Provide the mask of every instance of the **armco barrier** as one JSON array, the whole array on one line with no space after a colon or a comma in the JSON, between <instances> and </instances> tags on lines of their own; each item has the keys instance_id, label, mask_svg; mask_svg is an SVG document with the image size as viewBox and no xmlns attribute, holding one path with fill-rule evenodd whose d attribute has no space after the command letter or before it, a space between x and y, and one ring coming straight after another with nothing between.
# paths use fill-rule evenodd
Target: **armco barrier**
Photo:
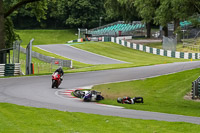
<instances>
[{"instance_id":1,"label":"armco barrier","mask_svg":"<svg viewBox=\"0 0 200 133\"><path fill-rule=\"evenodd\" d=\"M145 52L154 54L164 56L176 58L192 59L200 59L200 53L188 53L173 51L165 50L161 49L153 48L139 44L131 43L124 40L122 40L119 38L111 37L111 42L113 42L121 45L127 47L137 50Z\"/></svg>"},{"instance_id":2,"label":"armco barrier","mask_svg":"<svg viewBox=\"0 0 200 133\"><path fill-rule=\"evenodd\" d=\"M32 57L34 57L40 60L50 63L52 63L53 60L60 60L62 59L57 59L52 57L46 56L36 52L32 51ZM72 61L70 60L62 60L63 64L63 67L67 67L72 68L73 66L72 65ZM20 51L23 53L26 53L26 49L22 47L20 47Z\"/></svg>"}]
</instances>

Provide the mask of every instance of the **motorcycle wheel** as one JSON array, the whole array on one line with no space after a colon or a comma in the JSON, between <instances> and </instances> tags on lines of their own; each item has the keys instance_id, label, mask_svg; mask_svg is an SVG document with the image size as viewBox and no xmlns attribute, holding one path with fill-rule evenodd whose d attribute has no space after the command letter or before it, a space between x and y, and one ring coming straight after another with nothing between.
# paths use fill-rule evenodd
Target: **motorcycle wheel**
<instances>
[{"instance_id":1,"label":"motorcycle wheel","mask_svg":"<svg viewBox=\"0 0 200 133\"><path fill-rule=\"evenodd\" d=\"M55 80L52 80L52 88L54 88L55 84Z\"/></svg>"},{"instance_id":2,"label":"motorcycle wheel","mask_svg":"<svg viewBox=\"0 0 200 133\"><path fill-rule=\"evenodd\" d=\"M57 89L59 85L58 86L58 81L57 82L56 80L55 85Z\"/></svg>"}]
</instances>

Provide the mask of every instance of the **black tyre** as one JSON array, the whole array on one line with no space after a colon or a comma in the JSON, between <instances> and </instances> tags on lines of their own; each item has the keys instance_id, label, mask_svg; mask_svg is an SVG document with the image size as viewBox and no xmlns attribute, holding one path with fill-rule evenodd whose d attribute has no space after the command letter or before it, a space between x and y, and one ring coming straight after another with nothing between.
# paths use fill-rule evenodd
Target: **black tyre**
<instances>
[{"instance_id":1,"label":"black tyre","mask_svg":"<svg viewBox=\"0 0 200 133\"><path fill-rule=\"evenodd\" d=\"M54 88L55 84L55 80L52 80L52 88Z\"/></svg>"},{"instance_id":2,"label":"black tyre","mask_svg":"<svg viewBox=\"0 0 200 133\"><path fill-rule=\"evenodd\" d=\"M79 90L75 90L73 93L75 97L81 98L82 96L81 91Z\"/></svg>"},{"instance_id":3,"label":"black tyre","mask_svg":"<svg viewBox=\"0 0 200 133\"><path fill-rule=\"evenodd\" d=\"M55 85L57 89L59 85L58 86L58 81L57 82L56 80Z\"/></svg>"}]
</instances>

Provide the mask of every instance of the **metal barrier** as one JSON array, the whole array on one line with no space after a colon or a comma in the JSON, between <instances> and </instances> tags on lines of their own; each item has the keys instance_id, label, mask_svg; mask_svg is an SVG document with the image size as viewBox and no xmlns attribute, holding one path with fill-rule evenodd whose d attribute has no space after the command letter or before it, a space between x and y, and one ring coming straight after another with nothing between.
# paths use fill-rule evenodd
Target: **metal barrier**
<instances>
[{"instance_id":1,"label":"metal barrier","mask_svg":"<svg viewBox=\"0 0 200 133\"><path fill-rule=\"evenodd\" d=\"M132 43L133 42L129 42L125 40L123 40L119 38L111 37L111 42L113 42L121 45L127 47L137 50L145 52L154 54L164 56L176 58L192 59L200 59L200 53L189 53L174 51L167 50L154 48L149 47L144 45Z\"/></svg>"},{"instance_id":2,"label":"metal barrier","mask_svg":"<svg viewBox=\"0 0 200 133\"><path fill-rule=\"evenodd\" d=\"M32 57L34 57L45 62L50 63L51 63L55 60L62 60L63 62L63 67L67 67L72 68L73 66L72 65L72 61L71 60L67 60L57 59L52 57L46 56L36 52L32 51ZM26 49L22 47L21 46L20 50L22 53L26 53Z\"/></svg>"},{"instance_id":3,"label":"metal barrier","mask_svg":"<svg viewBox=\"0 0 200 133\"><path fill-rule=\"evenodd\" d=\"M192 89L191 87L192 91L191 89L192 99L200 98L200 76L199 78L192 82Z\"/></svg>"}]
</instances>

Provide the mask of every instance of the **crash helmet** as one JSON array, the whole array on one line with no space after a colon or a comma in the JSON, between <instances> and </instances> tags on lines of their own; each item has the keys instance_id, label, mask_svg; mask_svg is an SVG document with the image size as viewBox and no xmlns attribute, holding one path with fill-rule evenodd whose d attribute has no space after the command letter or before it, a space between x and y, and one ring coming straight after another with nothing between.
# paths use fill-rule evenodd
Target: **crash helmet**
<instances>
[{"instance_id":1,"label":"crash helmet","mask_svg":"<svg viewBox=\"0 0 200 133\"><path fill-rule=\"evenodd\" d=\"M122 103L122 98L118 97L120 98L117 98L117 102L120 103Z\"/></svg>"}]
</instances>

